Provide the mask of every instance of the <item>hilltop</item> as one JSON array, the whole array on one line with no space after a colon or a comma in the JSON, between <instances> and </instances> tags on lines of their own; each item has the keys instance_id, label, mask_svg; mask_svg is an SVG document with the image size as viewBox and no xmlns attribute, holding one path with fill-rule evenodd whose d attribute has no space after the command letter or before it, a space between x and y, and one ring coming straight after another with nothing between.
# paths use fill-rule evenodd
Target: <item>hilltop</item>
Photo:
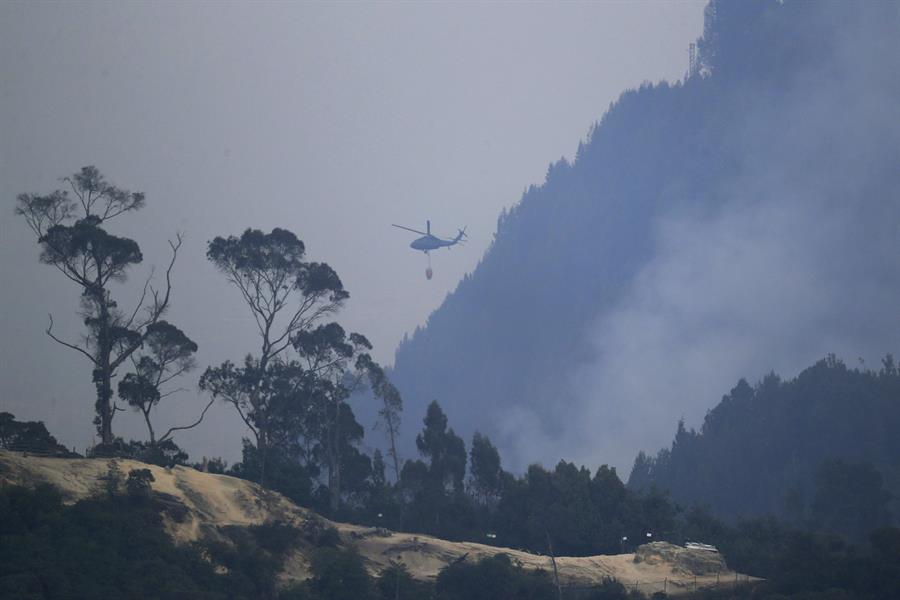
<instances>
[{"instance_id":1,"label":"hilltop","mask_svg":"<svg viewBox=\"0 0 900 600\"><path fill-rule=\"evenodd\" d=\"M235 530L276 523L294 527L302 532L298 543L288 551L279 578L281 586L310 577L311 533L331 526L339 533L341 545L355 547L361 555L369 572L375 576L390 565L392 560L404 563L413 577L421 580L434 579L443 567L461 560L476 561L503 553L526 569L553 569L549 557L512 549L469 542L451 542L430 536L395 532L383 529L330 521L274 492L247 481L229 476L205 473L189 467L164 468L126 459L114 459L122 474L135 469L147 469L153 474L152 491L163 508L163 519L167 533L176 544L224 542L235 539ZM733 581L736 575L717 559L711 562L704 552L665 547L642 546L637 550L642 560L635 562L635 554L580 557L558 557L556 561L562 584L573 586L596 584L610 577L648 593L661 589L665 580L669 593L684 592L720 581ZM0 484L32 487L45 482L59 488L68 504L96 495L102 488L112 459L50 458L0 450Z\"/></svg>"}]
</instances>

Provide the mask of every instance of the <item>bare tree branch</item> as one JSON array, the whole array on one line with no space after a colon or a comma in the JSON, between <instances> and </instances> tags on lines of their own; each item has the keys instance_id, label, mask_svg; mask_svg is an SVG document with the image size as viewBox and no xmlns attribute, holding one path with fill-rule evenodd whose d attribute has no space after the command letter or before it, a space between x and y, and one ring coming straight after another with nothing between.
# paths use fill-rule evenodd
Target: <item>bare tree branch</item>
<instances>
[{"instance_id":1,"label":"bare tree branch","mask_svg":"<svg viewBox=\"0 0 900 600\"><path fill-rule=\"evenodd\" d=\"M187 388L177 388L164 393L161 393L159 397L160 400L167 397L179 392L184 392L188 391Z\"/></svg>"},{"instance_id":2,"label":"bare tree branch","mask_svg":"<svg viewBox=\"0 0 900 600\"><path fill-rule=\"evenodd\" d=\"M167 440L170 436L170 435L176 431L192 429L201 423L206 413L215 401L215 397L212 397L209 402L203 410L197 421L190 425L170 428L158 441L160 443Z\"/></svg>"},{"instance_id":3,"label":"bare tree branch","mask_svg":"<svg viewBox=\"0 0 900 600\"><path fill-rule=\"evenodd\" d=\"M168 241L172 251L172 257L166 271L166 292L161 302L158 294L151 286L150 290L154 298L153 305L149 310L149 316L137 326L137 329L143 329L144 333L138 340L124 348L115 359L110 362L111 368L114 369L130 356L143 342L146 335L146 328L150 325L157 322L168 307L171 291L171 273L177 258L177 253L183 242L183 235L180 233L176 233L176 242Z\"/></svg>"},{"instance_id":4,"label":"bare tree branch","mask_svg":"<svg viewBox=\"0 0 900 600\"><path fill-rule=\"evenodd\" d=\"M155 268L151 268L151 271L144 283L141 296L134 310L124 325L127 329L131 327L137 314L144 305L149 287L155 272Z\"/></svg>"},{"instance_id":5,"label":"bare tree branch","mask_svg":"<svg viewBox=\"0 0 900 600\"><path fill-rule=\"evenodd\" d=\"M228 400L234 405L239 415L245 424L251 431L258 440L259 438L259 434L257 430L250 422L248 418L244 413L240 406L239 402L233 399Z\"/></svg>"},{"instance_id":6,"label":"bare tree branch","mask_svg":"<svg viewBox=\"0 0 900 600\"><path fill-rule=\"evenodd\" d=\"M80 346L66 342L58 338L52 333L53 321L52 314L48 314L50 322L46 330L46 334L52 339L58 343L73 350L78 351L89 359L96 366L97 362L93 356Z\"/></svg>"}]
</instances>

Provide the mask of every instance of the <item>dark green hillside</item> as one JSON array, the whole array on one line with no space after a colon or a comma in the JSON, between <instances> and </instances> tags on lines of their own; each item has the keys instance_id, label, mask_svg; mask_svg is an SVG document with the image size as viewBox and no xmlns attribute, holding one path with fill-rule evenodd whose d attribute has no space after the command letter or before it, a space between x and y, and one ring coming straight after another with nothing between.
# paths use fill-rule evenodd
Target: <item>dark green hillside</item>
<instances>
[{"instance_id":1,"label":"dark green hillside","mask_svg":"<svg viewBox=\"0 0 900 600\"><path fill-rule=\"evenodd\" d=\"M175 546L165 532L159 510L149 499L116 497L85 500L72 506L63 506L61 494L47 484L32 490L12 486L0 488L0 598L37 599L66 598L180 598L217 599L254 597L257 590L242 588L240 579L218 575L199 550Z\"/></svg>"},{"instance_id":2,"label":"dark green hillside","mask_svg":"<svg viewBox=\"0 0 900 600\"><path fill-rule=\"evenodd\" d=\"M890 355L879 372L850 369L831 355L788 382L771 373L754 387L742 380L707 415L700 431L687 430L681 422L671 448L661 450L654 458L639 454L629 480L631 489L659 488L671 492L672 498L683 505L708 505L717 515L729 518L770 514L788 518L798 525L861 538L878 527L890 524L892 507L896 517L900 492L900 373Z\"/></svg>"}]
</instances>

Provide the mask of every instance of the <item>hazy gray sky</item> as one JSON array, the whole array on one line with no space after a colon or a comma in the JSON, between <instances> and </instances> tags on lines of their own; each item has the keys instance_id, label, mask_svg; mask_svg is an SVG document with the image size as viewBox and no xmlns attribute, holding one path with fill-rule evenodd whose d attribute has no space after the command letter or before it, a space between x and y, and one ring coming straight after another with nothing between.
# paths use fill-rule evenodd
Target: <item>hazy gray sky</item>
<instances>
[{"instance_id":1,"label":"hazy gray sky","mask_svg":"<svg viewBox=\"0 0 900 600\"><path fill-rule=\"evenodd\" d=\"M53 312L60 335L78 339L77 290L50 267L39 265L36 241L12 211L16 193L53 191L58 178L93 163L115 184L147 193L147 208L113 224L113 230L136 238L146 261L131 277L129 291L153 265L166 261L166 238L179 229L188 236L176 269L173 308L169 317L198 342L200 367L257 350L254 327L237 294L205 260L205 243L215 235L239 233L247 227L292 229L306 242L310 258L331 263L352 295L340 322L367 335L375 344L377 358L389 364L399 338L423 322L464 274L473 269L490 242L499 211L517 201L524 187L542 181L548 164L563 155L572 157L580 139L622 90L647 81L680 79L687 66L687 47L702 31L702 1L582 3L344 4L124 3L0 3L0 207L0 306L0 408L22 418L43 419L61 440L82 450L92 439L93 388L87 362L44 337L47 314ZM179 439L191 453L238 457L241 426L226 406L218 406L193 437ZM439 235L468 224L471 243L433 255L434 280L425 281L426 257L407 248L412 238L389 223L423 226L428 217ZM203 405L195 390L199 370L184 380L190 391L167 400L156 419L164 426L192 418ZM118 415L113 428L124 437L146 435L137 414Z\"/></svg>"}]
</instances>

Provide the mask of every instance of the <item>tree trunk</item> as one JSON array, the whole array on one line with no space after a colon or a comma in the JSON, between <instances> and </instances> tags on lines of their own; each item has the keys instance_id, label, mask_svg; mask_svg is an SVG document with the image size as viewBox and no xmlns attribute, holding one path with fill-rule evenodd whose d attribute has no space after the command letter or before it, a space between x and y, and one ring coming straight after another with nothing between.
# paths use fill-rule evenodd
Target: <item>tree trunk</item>
<instances>
[{"instance_id":1,"label":"tree trunk","mask_svg":"<svg viewBox=\"0 0 900 600\"><path fill-rule=\"evenodd\" d=\"M112 397L113 393L111 382L112 378L112 368L110 360L113 348L110 337L110 310L108 294L98 279L96 288L91 290L95 302L99 310L99 315L96 333L97 339L97 358L94 378L97 391L96 411L100 420L99 426L102 445L110 445L113 441L111 424L113 417Z\"/></svg>"},{"instance_id":2,"label":"tree trunk","mask_svg":"<svg viewBox=\"0 0 900 600\"><path fill-rule=\"evenodd\" d=\"M262 353L258 367L258 375L253 389L250 396L250 402L259 416L259 422L257 438L257 447L260 463L259 485L265 488L266 476L266 470L268 455L268 432L269 416L268 412L269 408L268 404L263 408L260 398L260 391L266 372L269 357L268 350L269 346L268 341L268 336L265 337Z\"/></svg>"},{"instance_id":3,"label":"tree trunk","mask_svg":"<svg viewBox=\"0 0 900 600\"><path fill-rule=\"evenodd\" d=\"M339 507L341 484L340 452L339 448L340 440L340 401L338 401L335 407L335 419L332 437L331 448L329 453L330 471L329 483L330 493L330 507L333 515L337 511Z\"/></svg>"},{"instance_id":4,"label":"tree trunk","mask_svg":"<svg viewBox=\"0 0 900 600\"><path fill-rule=\"evenodd\" d=\"M266 470L268 450L268 442L265 430L261 429L259 434L257 437L257 447L260 463L259 486L265 487L266 477Z\"/></svg>"},{"instance_id":5,"label":"tree trunk","mask_svg":"<svg viewBox=\"0 0 900 600\"><path fill-rule=\"evenodd\" d=\"M390 453L392 460L395 473L395 482L399 484L400 478L400 474L398 452L397 454L395 439L395 427L392 420L388 422L388 428L390 443Z\"/></svg>"},{"instance_id":6,"label":"tree trunk","mask_svg":"<svg viewBox=\"0 0 900 600\"><path fill-rule=\"evenodd\" d=\"M149 415L150 409L152 405L145 411L142 410L149 432L151 448L156 446L155 433L150 420Z\"/></svg>"},{"instance_id":7,"label":"tree trunk","mask_svg":"<svg viewBox=\"0 0 900 600\"><path fill-rule=\"evenodd\" d=\"M559 578L557 566L550 536L549 531L545 531L548 547L553 569L554 579L557 589L557 596L559 600L563 599L562 598L562 589Z\"/></svg>"},{"instance_id":8,"label":"tree trunk","mask_svg":"<svg viewBox=\"0 0 900 600\"><path fill-rule=\"evenodd\" d=\"M108 356L101 358L100 365L94 372L94 376L97 393L96 409L99 420L99 430L102 444L107 445L113 443L113 435L111 425L113 414L113 410L111 401L112 397L111 372L109 365Z\"/></svg>"}]
</instances>

